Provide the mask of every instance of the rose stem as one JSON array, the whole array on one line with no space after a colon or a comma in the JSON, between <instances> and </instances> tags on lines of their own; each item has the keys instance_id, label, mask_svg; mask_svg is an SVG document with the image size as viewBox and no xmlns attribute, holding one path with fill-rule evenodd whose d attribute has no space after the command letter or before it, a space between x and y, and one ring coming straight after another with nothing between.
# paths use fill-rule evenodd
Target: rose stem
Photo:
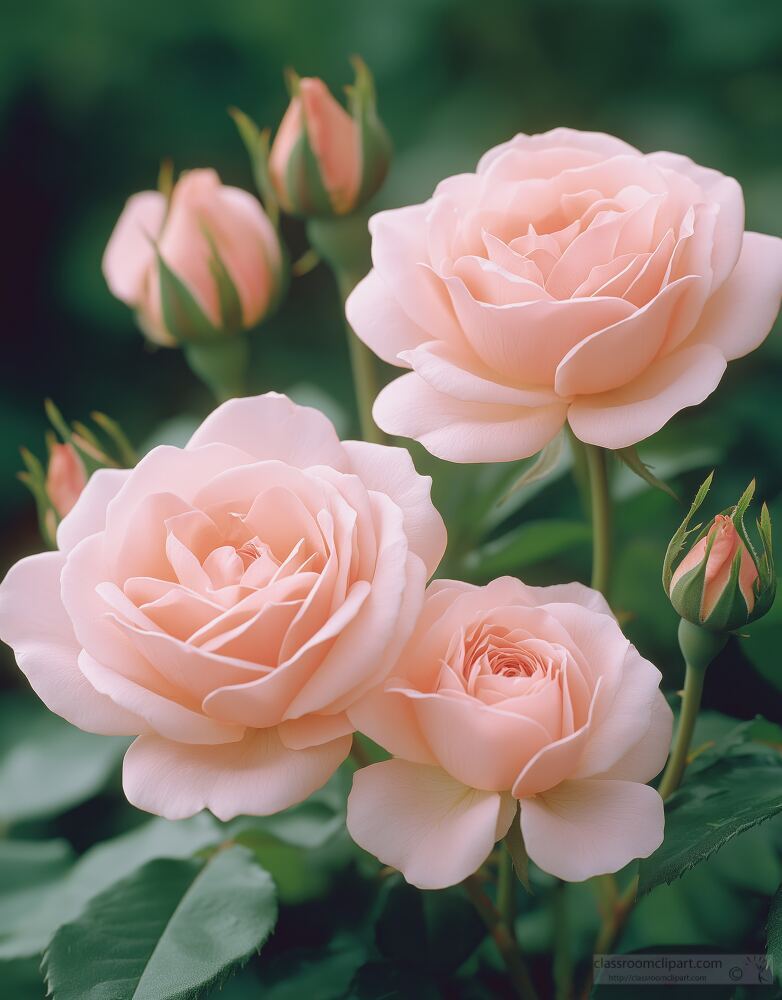
<instances>
[{"instance_id":1,"label":"rose stem","mask_svg":"<svg viewBox=\"0 0 782 1000\"><path fill-rule=\"evenodd\" d=\"M531 979L518 942L512 934L499 912L485 892L477 875L470 875L462 884L495 943L507 969L510 980L518 997L522 1000L537 1000L537 994Z\"/></svg>"},{"instance_id":2,"label":"rose stem","mask_svg":"<svg viewBox=\"0 0 782 1000\"><path fill-rule=\"evenodd\" d=\"M608 480L607 455L605 450L595 445L586 445L587 464L589 473L593 538L593 557L591 586L607 597L610 583L611 557L611 500Z\"/></svg>"},{"instance_id":3,"label":"rose stem","mask_svg":"<svg viewBox=\"0 0 782 1000\"><path fill-rule=\"evenodd\" d=\"M371 266L369 236L366 217L360 214L332 218L311 219L306 229L312 247L331 268L337 284L343 308L351 291L366 274ZM345 321L353 380L362 438L373 443L387 443L387 438L373 421L372 408L380 387L374 354L356 335L349 324Z\"/></svg>"},{"instance_id":4,"label":"rose stem","mask_svg":"<svg viewBox=\"0 0 782 1000\"><path fill-rule=\"evenodd\" d=\"M709 632L682 619L679 626L679 644L685 659L686 670L682 704L674 746L658 790L663 799L667 798L679 787L687 765L687 758L700 706L706 669L717 654L724 648L728 638L727 633Z\"/></svg>"},{"instance_id":5,"label":"rose stem","mask_svg":"<svg viewBox=\"0 0 782 1000\"><path fill-rule=\"evenodd\" d=\"M555 887L553 903L554 939L554 951L553 968L556 1000L569 1000L572 996L572 961L570 949L569 920L568 908L567 885L560 880Z\"/></svg>"}]
</instances>

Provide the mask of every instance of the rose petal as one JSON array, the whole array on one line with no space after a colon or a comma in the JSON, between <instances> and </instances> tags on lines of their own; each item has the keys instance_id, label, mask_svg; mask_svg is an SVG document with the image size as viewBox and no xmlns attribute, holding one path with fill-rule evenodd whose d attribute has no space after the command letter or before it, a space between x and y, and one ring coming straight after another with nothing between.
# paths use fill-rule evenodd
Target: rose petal
<instances>
[{"instance_id":1,"label":"rose petal","mask_svg":"<svg viewBox=\"0 0 782 1000\"><path fill-rule=\"evenodd\" d=\"M437 889L456 884L477 870L488 856L497 840L505 835L515 812L514 800L492 792L483 792L463 786L440 769L391 759L360 770L354 776L353 788L348 799L347 828L356 843L384 863L400 870L408 882L422 889Z\"/></svg>"},{"instance_id":2,"label":"rose petal","mask_svg":"<svg viewBox=\"0 0 782 1000\"><path fill-rule=\"evenodd\" d=\"M207 809L224 822L240 814L267 815L278 812L299 802L326 783L350 752L351 736L345 736L311 749L289 750L282 743L275 729L250 730L237 742L215 746L184 745L153 735L140 736L126 753L123 771L123 786L128 800L137 807L173 820L185 818Z\"/></svg>"},{"instance_id":3,"label":"rose petal","mask_svg":"<svg viewBox=\"0 0 782 1000\"><path fill-rule=\"evenodd\" d=\"M408 367L399 357L400 352L414 348L429 337L426 331L415 323L401 307L379 272L375 268L361 280L348 297L345 306L348 322L359 338L379 357L390 364Z\"/></svg>"},{"instance_id":4,"label":"rose petal","mask_svg":"<svg viewBox=\"0 0 782 1000\"><path fill-rule=\"evenodd\" d=\"M109 240L103 257L102 266L104 276L112 294L130 306L138 305L147 274L155 259L155 242L159 236L167 208L164 195L156 191L146 191L134 195L129 198Z\"/></svg>"},{"instance_id":5,"label":"rose petal","mask_svg":"<svg viewBox=\"0 0 782 1000\"><path fill-rule=\"evenodd\" d=\"M131 474L131 470L99 469L91 475L76 504L60 523L57 532L57 542L59 550L67 553L86 537L103 529L105 525L107 507Z\"/></svg>"},{"instance_id":6,"label":"rose petal","mask_svg":"<svg viewBox=\"0 0 782 1000\"><path fill-rule=\"evenodd\" d=\"M542 795L521 802L521 828L529 857L543 870L567 881L577 882L598 875L616 872L634 859L649 857L663 841L664 819L662 799L653 788L635 782L587 779L576 781L567 781Z\"/></svg>"}]
</instances>

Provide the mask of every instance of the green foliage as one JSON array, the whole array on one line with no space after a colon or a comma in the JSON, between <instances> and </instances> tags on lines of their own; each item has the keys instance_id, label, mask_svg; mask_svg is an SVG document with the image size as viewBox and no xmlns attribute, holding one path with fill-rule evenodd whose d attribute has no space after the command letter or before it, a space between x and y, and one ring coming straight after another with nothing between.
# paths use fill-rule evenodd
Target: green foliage
<instances>
[{"instance_id":1,"label":"green foliage","mask_svg":"<svg viewBox=\"0 0 782 1000\"><path fill-rule=\"evenodd\" d=\"M20 695L4 695L0 703L0 824L10 824L57 815L100 792L116 769L128 743L127 739L105 737L83 733L46 709L41 703Z\"/></svg>"},{"instance_id":2,"label":"green foliage","mask_svg":"<svg viewBox=\"0 0 782 1000\"><path fill-rule=\"evenodd\" d=\"M669 883L709 857L738 835L782 812L782 756L775 750L745 741L730 733L722 745L708 752L685 777L684 785L666 802L666 828L664 844L650 857L641 862L639 892L644 893L665 882Z\"/></svg>"},{"instance_id":3,"label":"green foliage","mask_svg":"<svg viewBox=\"0 0 782 1000\"><path fill-rule=\"evenodd\" d=\"M273 882L244 847L235 846L215 852L205 859L153 860L93 898L79 917L58 930L44 955L44 971L52 1000L189 1000L220 980L262 946L276 922L277 908Z\"/></svg>"},{"instance_id":4,"label":"green foliage","mask_svg":"<svg viewBox=\"0 0 782 1000\"><path fill-rule=\"evenodd\" d=\"M767 924L767 954L772 968L775 972L777 979L782 979L782 886L779 887L772 901Z\"/></svg>"}]
</instances>

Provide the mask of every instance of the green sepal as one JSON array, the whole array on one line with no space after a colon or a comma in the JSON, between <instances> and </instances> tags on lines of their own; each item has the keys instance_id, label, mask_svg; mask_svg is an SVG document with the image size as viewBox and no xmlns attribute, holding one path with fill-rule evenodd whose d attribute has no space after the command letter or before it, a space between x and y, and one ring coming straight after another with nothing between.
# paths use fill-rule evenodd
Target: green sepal
<instances>
[{"instance_id":1,"label":"green sepal","mask_svg":"<svg viewBox=\"0 0 782 1000\"><path fill-rule=\"evenodd\" d=\"M662 581L666 594L670 594L670 587L673 574L673 563L682 551L687 540L703 526L699 524L691 530L689 526L693 517L704 501L712 483L714 472L711 472L699 489L693 502L687 514L669 543L664 560Z\"/></svg>"},{"instance_id":2,"label":"green sepal","mask_svg":"<svg viewBox=\"0 0 782 1000\"><path fill-rule=\"evenodd\" d=\"M249 156L255 184L267 214L275 229L279 229L279 199L271 180L269 169L269 157L271 138L269 129L260 130L256 124L247 114L236 108L230 108L229 113L235 124Z\"/></svg>"},{"instance_id":3,"label":"green sepal","mask_svg":"<svg viewBox=\"0 0 782 1000\"><path fill-rule=\"evenodd\" d=\"M222 333L212 323L187 287L167 265L157 247L155 247L160 285L161 301L164 324L171 335L181 345L194 342L207 342L221 339Z\"/></svg>"},{"instance_id":4,"label":"green sepal","mask_svg":"<svg viewBox=\"0 0 782 1000\"><path fill-rule=\"evenodd\" d=\"M563 429L539 452L532 463L525 468L513 483L501 496L497 502L497 506L503 505L515 494L524 487L548 477L559 465L563 450L565 433Z\"/></svg>"},{"instance_id":5,"label":"green sepal","mask_svg":"<svg viewBox=\"0 0 782 1000\"><path fill-rule=\"evenodd\" d=\"M26 448L22 447L20 452L26 471L17 473L17 477L30 491L35 501L40 533L45 544L51 549L56 549L56 532L59 522L59 518L53 506L46 490L46 472L40 460Z\"/></svg>"},{"instance_id":6,"label":"green sepal","mask_svg":"<svg viewBox=\"0 0 782 1000\"><path fill-rule=\"evenodd\" d=\"M529 878L529 858L524 841L517 810L516 814L508 830L504 842L510 856L516 876L528 893L532 894Z\"/></svg>"},{"instance_id":7,"label":"green sepal","mask_svg":"<svg viewBox=\"0 0 782 1000\"><path fill-rule=\"evenodd\" d=\"M285 187L289 203L289 210L291 214L302 218L334 215L331 199L323 181L318 163L308 138L305 119L305 126L294 145L286 166Z\"/></svg>"},{"instance_id":8,"label":"green sepal","mask_svg":"<svg viewBox=\"0 0 782 1000\"><path fill-rule=\"evenodd\" d=\"M347 88L349 110L359 130L361 158L361 183L356 200L351 210L354 210L369 200L381 187L387 174L392 155L392 143L388 132L377 114L376 105L376 93L373 78L365 62L358 56L353 56L351 60L355 73L355 80L353 85Z\"/></svg>"},{"instance_id":9,"label":"green sepal","mask_svg":"<svg viewBox=\"0 0 782 1000\"><path fill-rule=\"evenodd\" d=\"M678 502L679 498L670 486L653 474L650 467L646 465L640 457L635 446L630 446L625 448L615 450L614 453L618 459L640 478L652 487L665 493Z\"/></svg>"},{"instance_id":10,"label":"green sepal","mask_svg":"<svg viewBox=\"0 0 782 1000\"><path fill-rule=\"evenodd\" d=\"M680 578L669 594L672 605L681 618L698 625L702 624L701 616L705 576L708 560L714 541L713 536L709 541L705 554L699 563Z\"/></svg>"},{"instance_id":11,"label":"green sepal","mask_svg":"<svg viewBox=\"0 0 782 1000\"><path fill-rule=\"evenodd\" d=\"M209 269L217 289L222 329L222 333L231 335L243 329L243 315L241 299L235 284L220 254L213 236L207 226L202 223L201 229L210 250Z\"/></svg>"}]
</instances>

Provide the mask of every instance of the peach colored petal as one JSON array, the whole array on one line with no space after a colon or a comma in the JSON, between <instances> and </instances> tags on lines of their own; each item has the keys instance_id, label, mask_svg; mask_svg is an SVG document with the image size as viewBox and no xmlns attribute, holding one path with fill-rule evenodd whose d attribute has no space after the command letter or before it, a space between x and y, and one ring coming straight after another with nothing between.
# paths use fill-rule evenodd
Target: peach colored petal
<instances>
[{"instance_id":1,"label":"peach colored petal","mask_svg":"<svg viewBox=\"0 0 782 1000\"><path fill-rule=\"evenodd\" d=\"M318 165L324 185L336 213L343 214L351 210L359 193L362 173L362 161L358 125L333 97L323 82L317 78L302 78L298 84L303 116L310 144Z\"/></svg>"},{"instance_id":2,"label":"peach colored petal","mask_svg":"<svg viewBox=\"0 0 782 1000\"><path fill-rule=\"evenodd\" d=\"M400 683L399 679L391 677L382 685L373 689L349 707L348 715L355 729L365 734L393 755L417 764L437 765L437 761L424 737L418 721L413 701L398 690Z\"/></svg>"},{"instance_id":3,"label":"peach colored petal","mask_svg":"<svg viewBox=\"0 0 782 1000\"><path fill-rule=\"evenodd\" d=\"M565 782L545 794L523 801L521 807L521 827L529 857L543 870L567 881L581 881L594 876L616 872L634 859L649 857L663 841L664 817L662 800L654 788L634 782L589 779Z\"/></svg>"},{"instance_id":4,"label":"peach colored petal","mask_svg":"<svg viewBox=\"0 0 782 1000\"><path fill-rule=\"evenodd\" d=\"M696 328L688 340L687 344L708 344L720 350L728 361L742 357L758 347L763 342L775 323L782 297L782 239L749 231L744 236L740 257L735 269L714 296L710 299Z\"/></svg>"},{"instance_id":5,"label":"peach colored petal","mask_svg":"<svg viewBox=\"0 0 782 1000\"><path fill-rule=\"evenodd\" d=\"M187 451L215 444L232 446L243 451L254 460L279 460L299 468L324 464L342 471L347 471L347 462L341 445L331 422L319 410L295 404L286 396L273 391L264 395L230 400L218 407L206 418L187 444Z\"/></svg>"},{"instance_id":6,"label":"peach colored petal","mask_svg":"<svg viewBox=\"0 0 782 1000\"><path fill-rule=\"evenodd\" d=\"M389 496L402 510L404 530L411 550L423 560L429 575L435 571L445 552L447 537L444 521L431 501L431 477L418 474L409 452L405 448L376 446L360 441L349 441L342 444L353 470L365 487Z\"/></svg>"},{"instance_id":7,"label":"peach colored petal","mask_svg":"<svg viewBox=\"0 0 782 1000\"><path fill-rule=\"evenodd\" d=\"M91 685L78 666L80 647L60 597L60 576L66 558L61 552L45 552L22 559L11 568L0 586L0 637L13 648L18 664L36 693L49 709L85 731L108 735L134 735L148 728L142 717L118 705Z\"/></svg>"},{"instance_id":8,"label":"peach colored petal","mask_svg":"<svg viewBox=\"0 0 782 1000\"><path fill-rule=\"evenodd\" d=\"M359 846L378 857L380 861L401 871L408 882L422 889L437 889L456 884L477 870L488 856L497 840L504 836L515 813L515 803L507 797L466 787L437 768L392 759L357 771L348 801L347 825L349 833Z\"/></svg>"},{"instance_id":9,"label":"peach colored petal","mask_svg":"<svg viewBox=\"0 0 782 1000\"><path fill-rule=\"evenodd\" d=\"M207 809L224 822L238 815L268 815L297 804L325 784L349 753L352 738L344 736L323 745L303 750L289 750L282 743L275 729L247 730L243 739L220 747L185 745L153 735L140 736L126 753L123 771L123 786L129 801L137 807L173 820L187 817Z\"/></svg>"},{"instance_id":10,"label":"peach colored petal","mask_svg":"<svg viewBox=\"0 0 782 1000\"><path fill-rule=\"evenodd\" d=\"M310 715L284 721L276 728L282 742L288 749L297 750L318 746L354 732L354 727L345 712L332 715Z\"/></svg>"},{"instance_id":11,"label":"peach colored petal","mask_svg":"<svg viewBox=\"0 0 782 1000\"><path fill-rule=\"evenodd\" d=\"M401 307L379 272L374 268L356 286L348 297L345 305L347 320L359 338L382 359L390 364L407 367L399 357L401 352L414 348L427 339L428 335Z\"/></svg>"},{"instance_id":12,"label":"peach colored petal","mask_svg":"<svg viewBox=\"0 0 782 1000\"><path fill-rule=\"evenodd\" d=\"M580 440L612 449L627 447L645 439L657 431L676 413L685 408L702 402L718 386L726 367L726 362L719 350L705 343L684 347L654 363L637 379L623 387L589 397L576 399L569 408L567 418L573 432Z\"/></svg>"},{"instance_id":13,"label":"peach colored petal","mask_svg":"<svg viewBox=\"0 0 782 1000\"><path fill-rule=\"evenodd\" d=\"M166 198L158 191L145 191L129 198L109 240L102 261L103 274L113 295L132 307L138 306L141 300L144 285L155 258L154 243L159 237L166 211Z\"/></svg>"},{"instance_id":14,"label":"peach colored petal","mask_svg":"<svg viewBox=\"0 0 782 1000\"><path fill-rule=\"evenodd\" d=\"M657 691L653 701L649 725L635 744L604 772L591 776L597 778L614 779L647 783L662 771L667 759L672 737L673 715L670 706L661 691Z\"/></svg>"},{"instance_id":15,"label":"peach colored petal","mask_svg":"<svg viewBox=\"0 0 782 1000\"><path fill-rule=\"evenodd\" d=\"M290 156L297 142L303 133L303 125L302 103L299 97L293 97L282 119L271 147L268 164L270 177L277 195L286 211L291 211L292 207L287 190L287 168Z\"/></svg>"},{"instance_id":16,"label":"peach colored petal","mask_svg":"<svg viewBox=\"0 0 782 1000\"><path fill-rule=\"evenodd\" d=\"M563 425L567 410L566 404L560 403L526 409L504 405L465 402L437 392L415 373L409 373L397 379L381 391L375 402L373 416L380 427L391 434L415 438L435 456L454 462L512 461L534 454L553 438Z\"/></svg>"}]
</instances>

